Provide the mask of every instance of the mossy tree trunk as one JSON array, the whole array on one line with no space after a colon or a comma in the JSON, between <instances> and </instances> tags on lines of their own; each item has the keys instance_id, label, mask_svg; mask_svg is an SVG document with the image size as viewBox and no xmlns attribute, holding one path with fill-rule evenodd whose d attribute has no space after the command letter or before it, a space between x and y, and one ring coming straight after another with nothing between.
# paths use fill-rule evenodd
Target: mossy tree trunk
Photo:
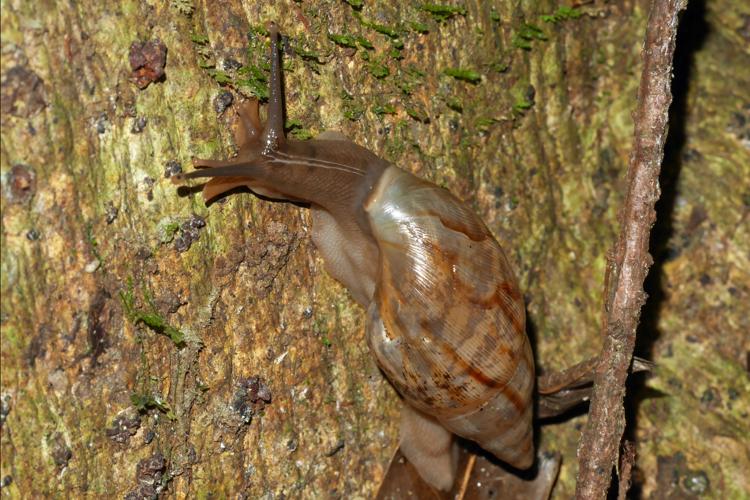
<instances>
[{"instance_id":1,"label":"mossy tree trunk","mask_svg":"<svg viewBox=\"0 0 750 500\"><path fill-rule=\"evenodd\" d=\"M229 100L262 92L267 50L262 24L276 19L285 35L285 84L289 132L301 138L334 128L397 164L448 188L473 205L507 248L525 292L537 359L544 369L561 368L598 353L606 251L614 244L630 144L647 2L587 3L571 9L552 2L466 2L454 10L413 1L343 2L139 2L2 2L2 494L10 497L136 495L275 497L367 497L373 494L397 442L397 397L375 366L363 338L363 312L326 273L310 241L308 212L292 204L269 203L244 193L206 208L199 195L180 196L165 174L197 157L226 158L232 151ZM719 0L689 4L678 43L675 114L663 185L641 353L659 363L652 378L635 386L631 434L638 439L638 484L645 496L698 495L728 499L747 493L748 377L747 373L750 223L750 6ZM555 496L568 499L574 490L576 446L584 413L543 429L539 445L562 452L565 460ZM162 45L167 48L165 76L143 88L154 68L133 72L130 61ZM131 43L155 41L140 50Z\"/></svg>"}]
</instances>

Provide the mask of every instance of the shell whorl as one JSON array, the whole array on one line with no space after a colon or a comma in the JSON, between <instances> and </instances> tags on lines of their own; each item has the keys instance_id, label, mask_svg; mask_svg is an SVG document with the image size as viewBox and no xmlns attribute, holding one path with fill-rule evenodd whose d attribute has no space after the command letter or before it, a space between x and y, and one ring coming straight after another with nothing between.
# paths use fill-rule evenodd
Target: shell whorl
<instances>
[{"instance_id":1,"label":"shell whorl","mask_svg":"<svg viewBox=\"0 0 750 500\"><path fill-rule=\"evenodd\" d=\"M478 216L447 191L395 167L389 167L364 205L380 252L379 273L375 295L368 311L368 340L382 370L407 402L419 410L434 417L451 432L474 441L503 460L517 467L528 467L533 459L531 420L534 373L533 359L525 331L525 315L523 301L510 265L501 248Z\"/></svg>"}]
</instances>

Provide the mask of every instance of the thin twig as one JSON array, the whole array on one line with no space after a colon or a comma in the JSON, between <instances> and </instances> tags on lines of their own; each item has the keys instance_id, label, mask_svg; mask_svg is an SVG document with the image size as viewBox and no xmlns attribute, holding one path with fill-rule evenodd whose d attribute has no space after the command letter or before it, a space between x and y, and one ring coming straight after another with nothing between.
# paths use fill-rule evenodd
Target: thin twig
<instances>
[{"instance_id":1,"label":"thin twig","mask_svg":"<svg viewBox=\"0 0 750 500\"><path fill-rule=\"evenodd\" d=\"M619 475L618 500L626 500L628 491L630 487L631 483L632 470L635 462L636 454L635 445L633 441L625 441L620 459Z\"/></svg>"},{"instance_id":2,"label":"thin twig","mask_svg":"<svg viewBox=\"0 0 750 500\"><path fill-rule=\"evenodd\" d=\"M610 283L612 287L606 295L607 299L604 328L606 335L596 372L588 422L578 447L579 471L577 481L576 497L580 499L604 499L611 482L612 468L616 462L625 425L623 401L628 370L631 364L640 310L646 299L643 284L652 261L648 251L650 230L656 218L654 207L659 195L658 181L667 133L668 111L671 100L670 84L679 11L686 6L686 0L653 0L642 55L643 65L635 117L634 142L628 172L628 191L621 215L622 225L612 265Z\"/></svg>"}]
</instances>

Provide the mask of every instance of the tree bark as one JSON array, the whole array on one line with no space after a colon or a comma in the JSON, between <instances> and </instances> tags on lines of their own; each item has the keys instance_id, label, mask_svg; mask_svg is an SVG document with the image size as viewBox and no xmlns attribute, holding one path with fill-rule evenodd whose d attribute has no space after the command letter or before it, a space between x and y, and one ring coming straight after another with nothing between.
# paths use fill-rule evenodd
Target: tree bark
<instances>
[{"instance_id":1,"label":"tree bark","mask_svg":"<svg viewBox=\"0 0 750 500\"><path fill-rule=\"evenodd\" d=\"M397 398L374 364L364 341L364 313L326 273L309 237L310 215L302 208L239 194L207 208L196 194L180 195L164 174L189 167L192 157L224 158L233 152L225 91L238 98L262 92L268 41L259 28L276 19L285 37L285 89L289 132L301 138L335 128L388 160L446 187L473 205L507 249L524 289L538 366L557 370L597 354L607 253L616 240L616 212L622 204L648 2L589 3L562 10L557 3L465 2L454 12L421 2L368 1L358 11L354 1L268 2L2 2L2 12L2 332L0 478L3 493L13 497L139 496L372 497L397 442ZM750 72L748 8L738 1L691 2L685 15L692 31L678 38L676 120L671 126L656 233L640 351L659 365L653 378L634 388L637 405L630 406L638 452L633 482L654 499L698 493L731 498L747 491L745 437L748 431L747 320L750 187ZM564 454L555 497L570 498L575 488L575 452L584 413L541 430L540 447ZM159 44L167 48L163 78L158 73ZM669 397L645 398L656 389Z\"/></svg>"}]
</instances>

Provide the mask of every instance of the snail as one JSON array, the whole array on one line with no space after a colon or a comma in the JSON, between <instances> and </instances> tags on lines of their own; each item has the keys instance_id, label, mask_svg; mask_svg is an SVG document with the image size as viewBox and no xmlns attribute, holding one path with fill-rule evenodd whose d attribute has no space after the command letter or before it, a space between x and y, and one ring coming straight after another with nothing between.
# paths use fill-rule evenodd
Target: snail
<instances>
[{"instance_id":1,"label":"snail","mask_svg":"<svg viewBox=\"0 0 750 500\"><path fill-rule=\"evenodd\" d=\"M447 191L386 161L337 132L324 132L314 140L296 141L284 137L278 27L270 25L271 65L268 117L265 126L260 123L258 100L240 102L235 137L238 147L238 156L228 161L194 160L196 171L172 176L176 184L198 178L209 178L202 191L207 202L241 185L266 198L308 203L312 214L312 239L323 258L327 272L343 284L367 313L366 340L380 368L404 401L401 424L401 450L426 482L438 489L450 490L456 473L456 435L471 440L501 460L519 469L529 468L534 462L532 393L535 385L534 359L525 330L525 308L518 284L506 255L484 223L467 205Z\"/></svg>"}]
</instances>

